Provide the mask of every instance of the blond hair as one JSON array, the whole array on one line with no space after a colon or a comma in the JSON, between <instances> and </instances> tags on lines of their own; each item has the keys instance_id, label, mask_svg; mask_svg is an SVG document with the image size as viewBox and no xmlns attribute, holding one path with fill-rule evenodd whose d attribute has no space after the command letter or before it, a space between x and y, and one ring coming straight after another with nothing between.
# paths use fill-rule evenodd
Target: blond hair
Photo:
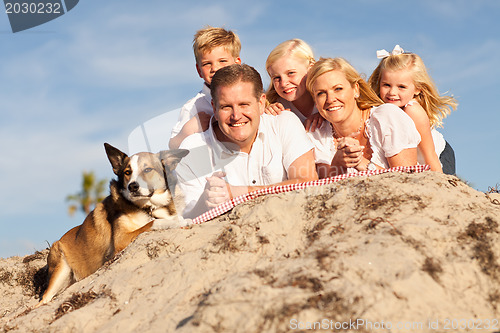
<instances>
[{"instance_id":1,"label":"blond hair","mask_svg":"<svg viewBox=\"0 0 500 333\"><path fill-rule=\"evenodd\" d=\"M343 73L353 89L356 84L359 86L359 96L356 100L357 105L360 110L365 110L383 104L383 102L371 88L368 84L354 68L349 62L342 58L320 58L320 60L313 65L308 74L306 85L309 92L314 96L312 86L319 76L328 72L337 70Z\"/></svg>"},{"instance_id":2,"label":"blond hair","mask_svg":"<svg viewBox=\"0 0 500 333\"><path fill-rule=\"evenodd\" d=\"M196 61L198 64L202 55L206 53L211 52L214 48L222 46L234 59L238 58L241 50L241 43L237 34L232 31L223 28L207 26L206 28L198 30L194 36L193 41L193 49Z\"/></svg>"},{"instance_id":3,"label":"blond hair","mask_svg":"<svg viewBox=\"0 0 500 333\"><path fill-rule=\"evenodd\" d=\"M428 116L430 123L432 127L442 127L442 121L451 111L456 109L458 104L456 100L453 96L440 95L435 84L427 72L426 68L421 58L417 55L413 53L403 53L401 54L388 56L382 59L379 64L370 77L368 82L374 91L380 96L380 82L383 70L395 71L406 70L412 74L413 81L416 88L420 93L414 97L423 108Z\"/></svg>"},{"instance_id":4,"label":"blond hair","mask_svg":"<svg viewBox=\"0 0 500 333\"><path fill-rule=\"evenodd\" d=\"M269 68L279 59L285 56L289 56L303 62L306 68L315 63L314 54L311 47L307 43L300 39L292 39L281 43L272 50L269 55L266 61L266 70L269 75ZM273 103L277 101L278 96L279 96L275 89L271 77L271 81L267 91L266 92L266 97L269 103Z\"/></svg>"}]
</instances>

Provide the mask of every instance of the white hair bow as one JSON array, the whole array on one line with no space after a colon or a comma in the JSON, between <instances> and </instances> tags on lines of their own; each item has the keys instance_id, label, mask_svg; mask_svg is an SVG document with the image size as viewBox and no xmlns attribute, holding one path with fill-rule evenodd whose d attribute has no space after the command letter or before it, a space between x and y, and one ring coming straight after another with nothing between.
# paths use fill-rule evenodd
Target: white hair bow
<instances>
[{"instance_id":1,"label":"white hair bow","mask_svg":"<svg viewBox=\"0 0 500 333\"><path fill-rule=\"evenodd\" d=\"M404 50L398 45L396 45L393 50L392 53L390 53L384 49L380 50L377 51L377 58L381 59L387 57L391 55L398 55L404 53Z\"/></svg>"}]
</instances>

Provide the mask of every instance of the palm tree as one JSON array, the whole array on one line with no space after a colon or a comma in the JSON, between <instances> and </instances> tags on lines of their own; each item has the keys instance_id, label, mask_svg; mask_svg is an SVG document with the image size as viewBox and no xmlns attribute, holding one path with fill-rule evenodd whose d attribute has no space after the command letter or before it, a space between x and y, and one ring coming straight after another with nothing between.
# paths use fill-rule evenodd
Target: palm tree
<instances>
[{"instance_id":1,"label":"palm tree","mask_svg":"<svg viewBox=\"0 0 500 333\"><path fill-rule=\"evenodd\" d=\"M65 200L73 203L68 206L68 212L70 216L73 216L76 211L80 210L87 215L95 208L96 204L103 200L105 197L105 186L108 181L104 179L97 181L94 172L92 171L89 172L83 171L82 178L82 191L72 195L68 195Z\"/></svg>"}]
</instances>

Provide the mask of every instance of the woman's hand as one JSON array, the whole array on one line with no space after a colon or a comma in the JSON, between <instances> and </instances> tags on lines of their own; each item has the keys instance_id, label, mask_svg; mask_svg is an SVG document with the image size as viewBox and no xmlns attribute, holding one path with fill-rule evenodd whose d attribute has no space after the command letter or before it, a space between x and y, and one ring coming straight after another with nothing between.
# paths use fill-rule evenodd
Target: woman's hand
<instances>
[{"instance_id":1,"label":"woman's hand","mask_svg":"<svg viewBox=\"0 0 500 333\"><path fill-rule=\"evenodd\" d=\"M337 140L337 150L332 160L331 166L333 167L352 168L356 168L362 160L363 156L363 150L365 147L360 145L358 140L351 137L344 137Z\"/></svg>"},{"instance_id":2,"label":"woman's hand","mask_svg":"<svg viewBox=\"0 0 500 333\"><path fill-rule=\"evenodd\" d=\"M324 119L319 113L316 113L311 115L306 119L305 126L306 132L314 132L317 128L321 127L322 123L323 123Z\"/></svg>"},{"instance_id":3,"label":"woman's hand","mask_svg":"<svg viewBox=\"0 0 500 333\"><path fill-rule=\"evenodd\" d=\"M267 114L274 115L274 116L278 115L283 111L285 110L284 106L280 103L276 102L278 103L269 104L266 108L264 112Z\"/></svg>"}]
</instances>

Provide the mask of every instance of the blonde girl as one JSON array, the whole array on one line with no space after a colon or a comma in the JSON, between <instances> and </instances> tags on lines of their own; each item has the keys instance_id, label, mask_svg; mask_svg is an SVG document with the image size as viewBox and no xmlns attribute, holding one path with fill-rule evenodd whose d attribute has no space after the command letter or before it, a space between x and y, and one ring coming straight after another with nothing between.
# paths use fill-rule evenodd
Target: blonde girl
<instances>
[{"instance_id":1,"label":"blonde girl","mask_svg":"<svg viewBox=\"0 0 500 333\"><path fill-rule=\"evenodd\" d=\"M405 53L397 44L392 53L382 50L377 52L378 57L382 58L379 64L372 74L368 81L373 90L377 93L384 102L393 104L401 108L412 118L421 137L421 141L418 147L418 159L420 164L429 164L432 170L451 174L455 174L455 167L454 154L452 148L435 128L442 127L442 121L451 111L456 109L457 103L453 97L440 95L421 58L413 53Z\"/></svg>"},{"instance_id":2,"label":"blonde girl","mask_svg":"<svg viewBox=\"0 0 500 333\"><path fill-rule=\"evenodd\" d=\"M318 126L321 125L322 119L317 112L313 99L307 90L305 84L308 71L315 62L314 54L311 48L307 43L300 39L292 39L284 42L275 47L270 53L266 61L266 68L271 80L266 96L269 104L266 109L266 113L274 115L280 114L282 110L289 110L296 114L305 125L308 130L310 126L312 131Z\"/></svg>"}]
</instances>

